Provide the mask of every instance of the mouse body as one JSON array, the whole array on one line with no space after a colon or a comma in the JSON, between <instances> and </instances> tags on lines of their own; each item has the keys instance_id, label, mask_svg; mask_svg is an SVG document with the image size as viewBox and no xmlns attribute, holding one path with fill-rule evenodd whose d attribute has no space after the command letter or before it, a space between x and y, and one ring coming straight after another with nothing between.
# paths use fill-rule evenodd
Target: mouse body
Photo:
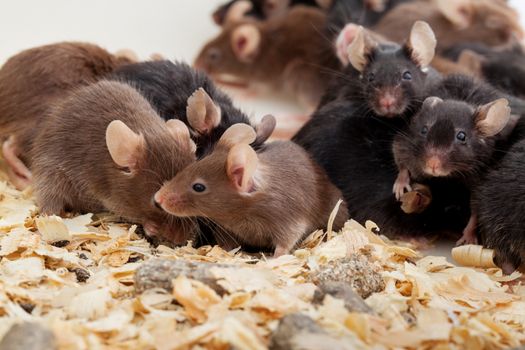
<instances>
[{"instance_id":1,"label":"mouse body","mask_svg":"<svg viewBox=\"0 0 525 350\"><path fill-rule=\"evenodd\" d=\"M142 224L149 235L159 237L176 244L184 244L194 231L192 222L177 219L168 215L154 205L153 196L161 185L186 166L195 161L195 144L191 141L187 127L178 120L163 121L141 94L127 84L103 80L85 87L75 89L64 98L53 105L42 120L30 152L31 170L34 176L34 187L37 204L41 214L59 215L67 211L83 213L108 210L132 222Z\"/></svg>"},{"instance_id":2,"label":"mouse body","mask_svg":"<svg viewBox=\"0 0 525 350\"><path fill-rule=\"evenodd\" d=\"M525 262L525 241L524 237L525 223L523 214L525 210L523 198L525 198L525 185L522 174L525 170L525 139L521 139L510 148L499 165L489 171L482 184L478 187L476 195L473 201L478 213L478 226L479 234L484 246L495 250L495 263L502 268L505 273L510 274L517 269Z\"/></svg>"},{"instance_id":3,"label":"mouse body","mask_svg":"<svg viewBox=\"0 0 525 350\"><path fill-rule=\"evenodd\" d=\"M217 81L247 86L261 86L292 94L305 106L315 108L326 87L330 77L340 70L340 65L333 51L330 41L326 39L323 32L326 16L321 10L311 7L295 6L287 14L285 18L259 22L251 20L238 21L225 26L220 34L205 45L195 60L195 67L204 71Z\"/></svg>"},{"instance_id":4,"label":"mouse body","mask_svg":"<svg viewBox=\"0 0 525 350\"><path fill-rule=\"evenodd\" d=\"M432 90L432 96L426 99L420 111L412 120L410 128L406 132L397 134L394 142L393 151L399 171L393 190L398 200L405 190L410 190L411 180L431 177L454 178L463 181L471 194L472 198L476 198L477 188L483 181L485 174L498 163L512 143L521 137L523 102L516 99L509 101L499 92L487 84L479 83L468 77L452 76L447 78L437 87ZM477 243L476 229L478 216L476 205L472 203L470 219L458 244L469 243Z\"/></svg>"},{"instance_id":5,"label":"mouse body","mask_svg":"<svg viewBox=\"0 0 525 350\"><path fill-rule=\"evenodd\" d=\"M62 42L25 50L10 58L0 69L0 140L4 142L3 149L4 158L9 166L9 172L10 178L15 186L20 189L24 188L31 183L31 174L27 167L27 156L37 130L47 112L49 106L63 97L72 89L92 83L106 76L118 67L132 61L123 57L118 57L95 45L87 43L71 42Z\"/></svg>"},{"instance_id":6,"label":"mouse body","mask_svg":"<svg viewBox=\"0 0 525 350\"><path fill-rule=\"evenodd\" d=\"M449 50L448 54L460 64L470 70L476 76L488 82L496 88L501 90L509 94L517 96L521 98L525 97L525 54L520 43L516 43L512 45L505 45L501 47L491 47L479 43L468 45L469 44L458 45Z\"/></svg>"},{"instance_id":7,"label":"mouse body","mask_svg":"<svg viewBox=\"0 0 525 350\"><path fill-rule=\"evenodd\" d=\"M229 22L241 20L245 18L251 18L263 21L266 20L273 19L285 16L292 7L297 5L319 7L326 7L329 0L245 0L230 0L230 1L220 6L213 12L212 17L215 23L222 26Z\"/></svg>"},{"instance_id":8,"label":"mouse body","mask_svg":"<svg viewBox=\"0 0 525 350\"><path fill-rule=\"evenodd\" d=\"M427 22L434 29L438 43L437 52L439 53L459 43L470 42L481 42L491 46L501 45L509 42L514 35L522 37L523 33L517 12L507 3L503 1L483 0L452 0L439 0L433 1L418 0L398 5L382 17L371 29L395 42L401 42L404 38L406 32L414 22L419 20Z\"/></svg>"},{"instance_id":9,"label":"mouse body","mask_svg":"<svg viewBox=\"0 0 525 350\"><path fill-rule=\"evenodd\" d=\"M252 128L244 124L236 124L228 129L221 138L214 151L208 156L189 166L164 185L155 196L157 203L170 214L180 217L200 216L209 219L219 228L216 232L218 242L228 248L234 248L240 244L264 248L275 249L275 256L286 254L303 238L315 230L326 227L330 214L342 196L335 186L331 184L327 176L302 148L289 141L278 141L267 144L256 153L249 145L256 136ZM341 204L334 224L334 230L340 229L348 217L345 204Z\"/></svg>"},{"instance_id":10,"label":"mouse body","mask_svg":"<svg viewBox=\"0 0 525 350\"><path fill-rule=\"evenodd\" d=\"M163 119L178 119L185 123L191 129L193 139L197 145L197 155L200 157L210 152L220 137L229 126L238 123L253 125L247 115L233 105L231 98L215 86L211 79L204 73L195 70L185 63L165 60L129 64L122 66L115 70L109 78L127 83L136 89L148 100ZM256 125L258 136L253 146L258 147L269 137L275 127L275 120L263 119L263 121L272 123Z\"/></svg>"}]
</instances>

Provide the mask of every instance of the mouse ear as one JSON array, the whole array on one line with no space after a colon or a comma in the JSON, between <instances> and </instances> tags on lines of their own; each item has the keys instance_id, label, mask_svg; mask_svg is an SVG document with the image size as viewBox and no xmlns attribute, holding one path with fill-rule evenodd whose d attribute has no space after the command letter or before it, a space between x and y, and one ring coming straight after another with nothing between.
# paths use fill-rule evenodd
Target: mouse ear
<instances>
[{"instance_id":1,"label":"mouse ear","mask_svg":"<svg viewBox=\"0 0 525 350\"><path fill-rule=\"evenodd\" d=\"M137 165L144 149L145 141L143 135L135 133L123 122L119 120L113 120L108 126L106 130L106 144L111 157L117 165L124 168L128 168L132 171L137 168Z\"/></svg>"},{"instance_id":2,"label":"mouse ear","mask_svg":"<svg viewBox=\"0 0 525 350\"><path fill-rule=\"evenodd\" d=\"M166 128L179 143L188 150L194 154L196 150L196 145L191 138L189 130L187 126L182 121L175 119L171 119L166 121Z\"/></svg>"},{"instance_id":3,"label":"mouse ear","mask_svg":"<svg viewBox=\"0 0 525 350\"><path fill-rule=\"evenodd\" d=\"M250 193L254 184L254 177L258 163L258 158L256 153L248 144L238 144L230 149L227 159L226 166L227 175L231 182L238 191L244 193Z\"/></svg>"},{"instance_id":4,"label":"mouse ear","mask_svg":"<svg viewBox=\"0 0 525 350\"><path fill-rule=\"evenodd\" d=\"M407 48L411 58L418 66L423 68L429 65L434 57L437 41L434 33L428 23L421 21L416 21L411 30L409 38L405 46Z\"/></svg>"},{"instance_id":5,"label":"mouse ear","mask_svg":"<svg viewBox=\"0 0 525 350\"><path fill-rule=\"evenodd\" d=\"M435 96L432 96L428 97L424 100L423 105L424 108L434 108L435 106L444 101L440 98Z\"/></svg>"},{"instance_id":6,"label":"mouse ear","mask_svg":"<svg viewBox=\"0 0 525 350\"><path fill-rule=\"evenodd\" d=\"M485 136L493 136L501 132L510 121L511 111L507 99L502 98L480 107L477 112L475 120L477 129Z\"/></svg>"},{"instance_id":7,"label":"mouse ear","mask_svg":"<svg viewBox=\"0 0 525 350\"><path fill-rule=\"evenodd\" d=\"M239 144L244 144L248 145L252 143L256 140L256 134L254 129L250 125L242 123L238 123L229 127L220 138L218 143L225 146L230 147Z\"/></svg>"},{"instance_id":8,"label":"mouse ear","mask_svg":"<svg viewBox=\"0 0 525 350\"><path fill-rule=\"evenodd\" d=\"M486 59L486 58L475 52L468 49L464 49L460 54L457 61L458 64L470 70L475 76L480 77L482 76L482 66Z\"/></svg>"},{"instance_id":9,"label":"mouse ear","mask_svg":"<svg viewBox=\"0 0 525 350\"><path fill-rule=\"evenodd\" d=\"M242 24L233 30L231 37L231 43L232 49L239 61L246 63L250 63L254 61L254 60L258 54L261 40L261 35L259 30L255 24Z\"/></svg>"},{"instance_id":10,"label":"mouse ear","mask_svg":"<svg viewBox=\"0 0 525 350\"><path fill-rule=\"evenodd\" d=\"M446 19L459 29L464 29L470 26L472 21L473 11L472 5L472 0L435 0L436 7Z\"/></svg>"},{"instance_id":11,"label":"mouse ear","mask_svg":"<svg viewBox=\"0 0 525 350\"><path fill-rule=\"evenodd\" d=\"M220 124L221 118L221 108L215 104L211 98L202 87L194 92L187 100L187 106L186 110L188 122L192 128L201 134L208 134L216 127Z\"/></svg>"},{"instance_id":12,"label":"mouse ear","mask_svg":"<svg viewBox=\"0 0 525 350\"><path fill-rule=\"evenodd\" d=\"M372 51L378 44L371 38L367 34L365 30L362 26L359 26L355 35L354 39L347 49L349 61L354 68L360 72L362 72L369 63L369 59L368 57Z\"/></svg>"},{"instance_id":13,"label":"mouse ear","mask_svg":"<svg viewBox=\"0 0 525 350\"><path fill-rule=\"evenodd\" d=\"M256 144L261 144L263 143L270 137L274 130L276 126L276 120L274 116L270 115L265 115L257 126L256 129L256 138L254 142Z\"/></svg>"}]
</instances>

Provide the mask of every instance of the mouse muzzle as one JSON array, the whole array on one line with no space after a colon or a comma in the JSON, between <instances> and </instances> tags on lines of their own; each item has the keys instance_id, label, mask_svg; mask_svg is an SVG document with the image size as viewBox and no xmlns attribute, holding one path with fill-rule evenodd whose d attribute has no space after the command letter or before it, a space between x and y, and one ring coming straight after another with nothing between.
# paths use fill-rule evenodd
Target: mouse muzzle
<instances>
[{"instance_id":1,"label":"mouse muzzle","mask_svg":"<svg viewBox=\"0 0 525 350\"><path fill-rule=\"evenodd\" d=\"M373 108L376 113L383 116L390 117L398 115L403 113L406 107L406 104L403 97L403 92L400 86L392 87L381 88L376 92L375 101Z\"/></svg>"},{"instance_id":2,"label":"mouse muzzle","mask_svg":"<svg viewBox=\"0 0 525 350\"><path fill-rule=\"evenodd\" d=\"M423 172L427 175L435 177L442 177L450 175L450 171L446 169L446 160L443 154L437 150L432 150L428 152L424 160Z\"/></svg>"}]
</instances>

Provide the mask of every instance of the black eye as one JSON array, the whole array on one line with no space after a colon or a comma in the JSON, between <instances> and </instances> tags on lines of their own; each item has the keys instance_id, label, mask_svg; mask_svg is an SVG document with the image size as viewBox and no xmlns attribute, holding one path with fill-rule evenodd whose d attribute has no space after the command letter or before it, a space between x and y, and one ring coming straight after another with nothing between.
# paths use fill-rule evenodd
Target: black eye
<instances>
[{"instance_id":1,"label":"black eye","mask_svg":"<svg viewBox=\"0 0 525 350\"><path fill-rule=\"evenodd\" d=\"M402 76L403 80L407 80L407 81L412 79L412 75L410 71L405 71Z\"/></svg>"},{"instance_id":2,"label":"black eye","mask_svg":"<svg viewBox=\"0 0 525 350\"><path fill-rule=\"evenodd\" d=\"M428 133L428 129L425 125L421 130L421 134L424 135L426 135Z\"/></svg>"},{"instance_id":3,"label":"black eye","mask_svg":"<svg viewBox=\"0 0 525 350\"><path fill-rule=\"evenodd\" d=\"M369 82L373 82L375 79L375 74L373 73L369 73L368 76L368 80Z\"/></svg>"},{"instance_id":4,"label":"black eye","mask_svg":"<svg viewBox=\"0 0 525 350\"><path fill-rule=\"evenodd\" d=\"M456 138L458 140L462 142L465 142L466 140L466 136L465 132L461 131L457 133Z\"/></svg>"},{"instance_id":5,"label":"black eye","mask_svg":"<svg viewBox=\"0 0 525 350\"><path fill-rule=\"evenodd\" d=\"M195 192L200 193L204 192L206 190L206 186L200 183L196 183L194 184L193 184L192 188Z\"/></svg>"},{"instance_id":6,"label":"black eye","mask_svg":"<svg viewBox=\"0 0 525 350\"><path fill-rule=\"evenodd\" d=\"M218 49L214 48L210 48L207 54L209 61L214 62L218 61L220 58L220 52Z\"/></svg>"}]
</instances>

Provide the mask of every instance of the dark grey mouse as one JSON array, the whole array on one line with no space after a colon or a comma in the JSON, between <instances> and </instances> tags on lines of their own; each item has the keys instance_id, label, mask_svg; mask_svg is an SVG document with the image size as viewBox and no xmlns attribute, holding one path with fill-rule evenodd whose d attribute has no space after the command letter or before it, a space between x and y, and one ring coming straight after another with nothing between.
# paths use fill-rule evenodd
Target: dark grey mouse
<instances>
[{"instance_id":1,"label":"dark grey mouse","mask_svg":"<svg viewBox=\"0 0 525 350\"><path fill-rule=\"evenodd\" d=\"M505 273L510 274L525 262L525 200L525 182L523 176L525 172L525 139L514 144L506 154L499 165L488 173L484 181L479 187L473 202L477 209L479 234L484 245L495 250L495 263L502 268Z\"/></svg>"},{"instance_id":2,"label":"dark grey mouse","mask_svg":"<svg viewBox=\"0 0 525 350\"><path fill-rule=\"evenodd\" d=\"M138 90L152 105L164 120L179 119L191 128L193 138L197 145L197 153L199 157L209 153L226 129L235 123L244 123L255 127L257 131L257 138L254 142L254 147L260 146L271 134L275 126L275 119L270 116L265 117L259 125L255 126L245 113L234 106L230 97L220 90L205 73L195 70L185 63L161 60L124 65L116 69L110 78L129 84Z\"/></svg>"}]
</instances>

